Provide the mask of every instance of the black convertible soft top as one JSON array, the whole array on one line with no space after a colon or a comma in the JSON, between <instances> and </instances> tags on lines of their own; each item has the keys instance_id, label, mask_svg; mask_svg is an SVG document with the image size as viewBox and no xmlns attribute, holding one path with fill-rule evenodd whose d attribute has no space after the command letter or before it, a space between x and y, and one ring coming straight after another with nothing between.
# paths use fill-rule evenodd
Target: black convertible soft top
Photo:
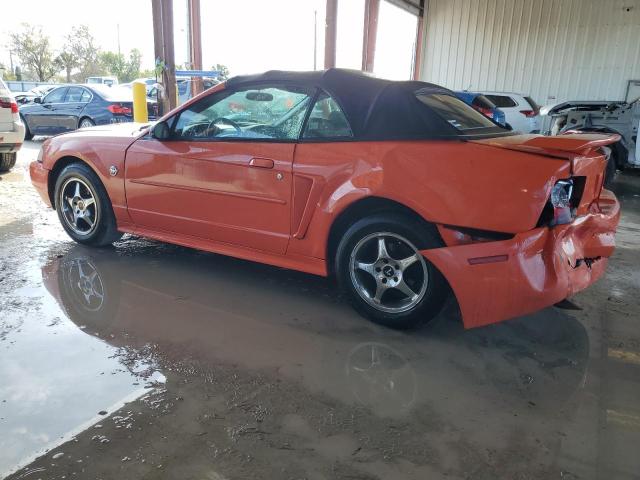
<instances>
[{"instance_id":1,"label":"black convertible soft top","mask_svg":"<svg viewBox=\"0 0 640 480\"><path fill-rule=\"evenodd\" d=\"M355 139L377 140L400 139L416 139L457 137L462 134L418 99L415 94L442 94L456 96L453 92L445 88L429 83L417 81L394 81L377 78L365 73L354 70L332 68L324 71L298 72L273 70L261 74L232 77L225 83L230 87L277 82L303 87L319 88L325 91L338 102L351 126Z\"/></svg>"}]
</instances>

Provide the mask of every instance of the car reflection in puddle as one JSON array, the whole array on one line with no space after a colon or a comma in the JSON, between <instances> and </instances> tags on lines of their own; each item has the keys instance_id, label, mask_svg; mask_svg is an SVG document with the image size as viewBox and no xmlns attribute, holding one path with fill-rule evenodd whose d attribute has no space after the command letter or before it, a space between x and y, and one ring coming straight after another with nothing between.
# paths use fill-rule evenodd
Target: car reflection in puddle
<instances>
[{"instance_id":1,"label":"car reflection in puddle","mask_svg":"<svg viewBox=\"0 0 640 480\"><path fill-rule=\"evenodd\" d=\"M140 357L135 361L123 361L124 350L112 346L84 333L84 326L69 322L51 297L41 295L41 288L24 287L13 293L20 297L42 302L35 314L28 309L3 310L3 324L14 326L1 332L3 341L0 353L0 470L0 477L48 450L70 439L76 434L98 422L105 414L110 413L147 392L150 385L164 381L164 376L155 371L154 364ZM66 279L76 284L78 294L88 287L76 280ZM83 297L94 308L99 308L95 298Z\"/></svg>"},{"instance_id":2,"label":"car reflection in puddle","mask_svg":"<svg viewBox=\"0 0 640 480\"><path fill-rule=\"evenodd\" d=\"M131 371L163 371L169 378L167 390L179 372L171 366L195 358L200 366L226 365L241 371L260 372L302 385L308 392L341 405L364 406L370 418L409 418L426 432L434 429L464 432L468 440L484 447L501 447L506 431L528 429L527 438L554 436L563 423L571 422L571 406L585 374L589 350L587 335L580 322L560 311L549 309L526 318L465 332L449 307L429 326L407 333L381 328L353 314L326 279L221 256L132 238L109 250L92 250L76 245L60 258L52 252L42 270L44 284L69 319L80 329L69 329L69 342L59 348L43 348L52 358L51 369L64 371L66 381L78 389L60 393L60 407L49 407L42 415L59 416L57 409L66 413L70 404L63 400L67 395L89 413L85 422L106 404L113 404L131 389ZM86 373L92 360L79 362L88 349L108 363L92 376ZM54 352L73 352L74 360L55 365L62 357ZM109 375L115 366L129 365L125 376ZM150 366L150 345L162 360ZM58 423L76 427L84 422L61 418ZM95 341L79 340L80 331L90 335ZM124 386L120 394L113 382L121 378ZM114 349L125 354L112 358ZM78 365L86 376L77 376Z\"/></svg>"},{"instance_id":3,"label":"car reflection in puddle","mask_svg":"<svg viewBox=\"0 0 640 480\"><path fill-rule=\"evenodd\" d=\"M324 391L343 401L365 403L383 415L402 414L417 402L425 401L455 385L455 375L474 375L474 383L500 385L512 382L519 393L523 376L537 377L536 386L529 393L534 396L547 383L554 384L563 376L568 393L581 381L588 353L588 338L581 324L561 311L550 309L525 318L485 328L464 331L448 310L437 321L419 331L404 333L378 327L353 314L337 295L329 281L318 277L177 247L130 239L117 250L95 251L76 246L64 258L54 258L44 269L45 284L73 322L117 347L138 348L153 344L170 360L179 361L187 357L253 369L276 368L279 374L302 382L314 391ZM579 367L561 372L557 366Z\"/></svg>"}]
</instances>

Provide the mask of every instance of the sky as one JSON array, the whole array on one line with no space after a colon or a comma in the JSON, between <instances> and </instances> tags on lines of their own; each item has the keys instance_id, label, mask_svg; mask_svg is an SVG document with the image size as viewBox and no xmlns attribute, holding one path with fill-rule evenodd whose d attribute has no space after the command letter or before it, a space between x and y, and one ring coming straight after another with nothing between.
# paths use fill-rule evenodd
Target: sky
<instances>
[{"instance_id":1,"label":"sky","mask_svg":"<svg viewBox=\"0 0 640 480\"><path fill-rule=\"evenodd\" d=\"M313 70L314 18L317 22L317 69L323 68L325 0L201 0L203 60L203 68L210 68L217 63L228 65L232 75L259 72L271 69ZM125 55L133 48L138 48L143 54L143 68L153 68L153 33L151 0L24 0L2 2L2 17L12 19L0 23L0 62L9 65L8 34L24 22L42 26L51 39L54 49L62 48L65 37L74 25L86 24L103 50L118 51L118 36L121 50ZM409 79L416 28L416 18L384 0L381 3L377 42L375 74L384 78ZM364 0L339 0L337 66L360 69L361 64ZM176 63L185 63L188 58L186 9L186 0L174 0L174 28Z\"/></svg>"}]
</instances>

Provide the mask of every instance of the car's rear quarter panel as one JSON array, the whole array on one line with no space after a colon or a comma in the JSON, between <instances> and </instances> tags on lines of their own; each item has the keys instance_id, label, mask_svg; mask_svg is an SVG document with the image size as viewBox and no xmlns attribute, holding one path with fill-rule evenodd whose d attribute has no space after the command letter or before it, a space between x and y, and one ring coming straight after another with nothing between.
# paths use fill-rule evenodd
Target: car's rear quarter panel
<instances>
[{"instance_id":1,"label":"car's rear quarter panel","mask_svg":"<svg viewBox=\"0 0 640 480\"><path fill-rule=\"evenodd\" d=\"M324 258L331 224L342 211L355 201L370 196L386 198L406 205L429 222L509 233L525 232L534 228L556 180L569 177L570 164L566 160L501 149L484 145L461 141L388 141L384 142L352 142L304 143L297 146L294 167L294 177L304 177L304 182L294 180L294 211L292 228L295 234L299 229L300 220L308 216L306 210L313 209L312 219L306 232L292 239L288 251ZM302 184L296 193L296 184Z\"/></svg>"}]
</instances>

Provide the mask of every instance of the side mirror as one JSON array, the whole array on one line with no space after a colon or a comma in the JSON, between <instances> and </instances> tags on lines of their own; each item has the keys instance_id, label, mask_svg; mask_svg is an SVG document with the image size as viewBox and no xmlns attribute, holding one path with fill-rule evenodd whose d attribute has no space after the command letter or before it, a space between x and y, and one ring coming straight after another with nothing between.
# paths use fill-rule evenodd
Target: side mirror
<instances>
[{"instance_id":1,"label":"side mirror","mask_svg":"<svg viewBox=\"0 0 640 480\"><path fill-rule=\"evenodd\" d=\"M42 97L35 97L33 100L34 103L38 103L39 104L43 103L42 101Z\"/></svg>"},{"instance_id":2,"label":"side mirror","mask_svg":"<svg viewBox=\"0 0 640 480\"><path fill-rule=\"evenodd\" d=\"M170 136L170 131L169 127L167 123L163 121L164 122L158 122L153 128L151 132L152 137L158 140L167 140Z\"/></svg>"}]
</instances>

